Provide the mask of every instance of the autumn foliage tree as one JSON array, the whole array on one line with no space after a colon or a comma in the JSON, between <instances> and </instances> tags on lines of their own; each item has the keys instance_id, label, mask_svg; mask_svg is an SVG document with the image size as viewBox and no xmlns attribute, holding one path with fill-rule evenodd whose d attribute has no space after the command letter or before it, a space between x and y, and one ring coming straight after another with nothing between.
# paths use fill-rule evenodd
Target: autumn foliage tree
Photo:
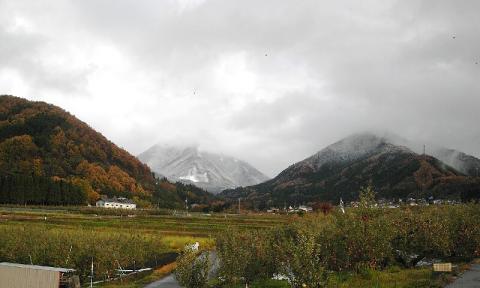
<instances>
[{"instance_id":1,"label":"autumn foliage tree","mask_svg":"<svg viewBox=\"0 0 480 288\"><path fill-rule=\"evenodd\" d=\"M99 133L67 112L57 107L41 102L34 102L11 96L0 96L0 176L39 177L45 177L46 181L55 177L70 185L77 187L86 193L90 203L98 198L98 194L102 194L148 198L154 189L155 181L153 174L148 167L126 151L116 146ZM14 191L22 188L17 187L9 190ZM15 181L9 185L14 185L21 182Z\"/></svg>"},{"instance_id":2,"label":"autumn foliage tree","mask_svg":"<svg viewBox=\"0 0 480 288\"><path fill-rule=\"evenodd\" d=\"M329 214L333 209L334 208L332 204L329 202L316 202L312 207L314 211L319 211L325 215Z\"/></svg>"}]
</instances>

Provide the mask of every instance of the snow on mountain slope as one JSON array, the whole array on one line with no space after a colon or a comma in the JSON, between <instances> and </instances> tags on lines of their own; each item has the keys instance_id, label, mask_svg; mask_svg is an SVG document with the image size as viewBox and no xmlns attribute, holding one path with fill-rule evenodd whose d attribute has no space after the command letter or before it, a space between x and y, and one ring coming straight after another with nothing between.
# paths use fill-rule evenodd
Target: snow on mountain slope
<instances>
[{"instance_id":1,"label":"snow on mountain slope","mask_svg":"<svg viewBox=\"0 0 480 288\"><path fill-rule=\"evenodd\" d=\"M418 154L423 154L424 144L425 146L425 153L438 159L444 163L454 168L465 175L474 176L479 176L480 164L480 159L457 150L444 147L434 143L422 143L418 141L403 138L397 135L390 133L385 133L376 135L383 138L389 143L406 147Z\"/></svg>"},{"instance_id":2,"label":"snow on mountain slope","mask_svg":"<svg viewBox=\"0 0 480 288\"><path fill-rule=\"evenodd\" d=\"M427 153L437 158L446 164L469 176L480 176L480 159L457 150L440 147L441 148L436 148Z\"/></svg>"},{"instance_id":3,"label":"snow on mountain slope","mask_svg":"<svg viewBox=\"0 0 480 288\"><path fill-rule=\"evenodd\" d=\"M283 171L275 178L272 181L278 178L282 181L285 179L289 179L297 175L307 173L314 173L320 170L325 165L329 165L333 163L342 164L356 161L374 154L378 156L389 153L414 153L407 147L393 144L386 136L377 136L377 134L371 133L358 133L349 136L324 148L315 154L307 158L292 165Z\"/></svg>"},{"instance_id":4,"label":"snow on mountain slope","mask_svg":"<svg viewBox=\"0 0 480 288\"><path fill-rule=\"evenodd\" d=\"M177 147L166 145L155 145L138 156L139 159L151 167L152 170L174 181L179 181L188 182L214 193L220 192L225 189L253 185L266 181L269 178L263 174L246 162L228 156L202 151L195 147Z\"/></svg>"},{"instance_id":5,"label":"snow on mountain slope","mask_svg":"<svg viewBox=\"0 0 480 288\"><path fill-rule=\"evenodd\" d=\"M379 149L383 149L386 152L402 151L407 152L411 152L407 147L392 145L388 138L369 133L362 133L351 135L333 144L328 146L317 153L301 162L303 164L309 164L316 169L320 168L323 164L331 162L353 161L370 153L375 152Z\"/></svg>"},{"instance_id":6,"label":"snow on mountain slope","mask_svg":"<svg viewBox=\"0 0 480 288\"><path fill-rule=\"evenodd\" d=\"M370 133L362 133L352 135L326 147L310 157L296 163L284 170L276 177L263 183L249 187L226 190L221 195L233 201L240 197L249 203L267 203L271 201L277 205L284 203L305 203L319 201L330 201L337 202L342 198L350 201L358 199L358 193L362 187L369 184L373 185L378 197L387 199L415 197L456 198L467 200L477 197L479 180L474 177L467 177L455 169L432 156L416 153L406 145L408 141L386 135Z\"/></svg>"},{"instance_id":7,"label":"snow on mountain slope","mask_svg":"<svg viewBox=\"0 0 480 288\"><path fill-rule=\"evenodd\" d=\"M317 161L317 167L331 159L342 160L353 160L366 154L373 151L382 143L389 144L382 148L390 147L392 149L409 149L418 154L423 154L424 144L426 144L426 154L434 157L464 174L472 176L477 176L478 170L480 170L480 159L457 150L446 148L436 144L428 143L420 143L420 142L404 138L395 134L386 132L382 133L360 133L349 136L340 141L329 146L311 157L313 161Z\"/></svg>"}]
</instances>

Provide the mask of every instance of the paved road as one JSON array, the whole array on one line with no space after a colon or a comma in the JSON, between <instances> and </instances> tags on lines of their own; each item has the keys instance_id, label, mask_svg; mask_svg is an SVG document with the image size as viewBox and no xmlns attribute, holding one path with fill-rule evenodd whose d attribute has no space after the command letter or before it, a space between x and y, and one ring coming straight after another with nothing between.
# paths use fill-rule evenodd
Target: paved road
<instances>
[{"instance_id":1,"label":"paved road","mask_svg":"<svg viewBox=\"0 0 480 288\"><path fill-rule=\"evenodd\" d=\"M181 288L181 287L175 279L173 275L173 274L170 275L158 281L152 283L144 287L145 288Z\"/></svg>"},{"instance_id":2,"label":"paved road","mask_svg":"<svg viewBox=\"0 0 480 288\"><path fill-rule=\"evenodd\" d=\"M175 279L173 274L170 274L170 275L162 279L152 283L144 287L145 288L181 288L181 287ZM210 263L212 263L212 265L211 269L209 273L211 278L215 272L218 268L218 263L216 255L216 252L212 251L214 252L207 252L210 259Z\"/></svg>"},{"instance_id":3,"label":"paved road","mask_svg":"<svg viewBox=\"0 0 480 288\"><path fill-rule=\"evenodd\" d=\"M459 278L454 282L453 283L446 286L446 288L479 288L480 286L480 264L476 264L472 265L471 269L467 271Z\"/></svg>"}]
</instances>

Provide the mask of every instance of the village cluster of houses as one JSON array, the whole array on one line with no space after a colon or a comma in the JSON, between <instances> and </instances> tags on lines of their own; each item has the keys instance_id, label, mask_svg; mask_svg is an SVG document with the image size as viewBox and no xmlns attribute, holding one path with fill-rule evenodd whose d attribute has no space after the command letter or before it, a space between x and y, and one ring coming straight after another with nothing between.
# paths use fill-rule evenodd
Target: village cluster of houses
<instances>
[{"instance_id":1,"label":"village cluster of houses","mask_svg":"<svg viewBox=\"0 0 480 288\"><path fill-rule=\"evenodd\" d=\"M435 199L432 197L426 198L428 199L420 198L417 199L412 197L404 199L398 199L398 201L382 199L379 199L374 205L374 207L385 208L398 208L402 206L419 206L440 205L452 205L461 204L461 202L456 200ZM347 206L352 207L359 207L361 202L356 201L353 201Z\"/></svg>"},{"instance_id":2,"label":"village cluster of houses","mask_svg":"<svg viewBox=\"0 0 480 288\"><path fill-rule=\"evenodd\" d=\"M373 207L384 208L398 208L402 206L418 206L441 205L454 205L461 204L461 201L456 200L434 199L432 196L427 199L420 198L418 199L413 198L399 199L396 201L392 200L380 199L373 205ZM301 205L297 207L288 206L290 207L278 208L272 207L267 210L268 213L291 213L312 212L313 210L311 206ZM341 199L338 207L343 210L344 207L351 207L355 208L360 207L360 201L351 201L349 204L345 205Z\"/></svg>"},{"instance_id":3,"label":"village cluster of houses","mask_svg":"<svg viewBox=\"0 0 480 288\"><path fill-rule=\"evenodd\" d=\"M298 213L305 212L305 213L314 211L313 210L313 208L309 206L303 205L299 205L301 206L295 207L290 206L282 209L274 207L272 207L266 211L269 213Z\"/></svg>"}]
</instances>

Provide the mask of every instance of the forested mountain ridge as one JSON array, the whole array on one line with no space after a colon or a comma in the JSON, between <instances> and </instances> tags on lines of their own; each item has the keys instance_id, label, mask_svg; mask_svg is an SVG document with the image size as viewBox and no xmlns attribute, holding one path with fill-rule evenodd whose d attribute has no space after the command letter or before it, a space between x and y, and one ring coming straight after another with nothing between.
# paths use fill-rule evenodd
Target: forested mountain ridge
<instances>
[{"instance_id":1,"label":"forested mountain ridge","mask_svg":"<svg viewBox=\"0 0 480 288\"><path fill-rule=\"evenodd\" d=\"M64 182L80 188L92 201L100 194L131 196L140 196L149 195L154 190L155 180L149 167L127 152L114 144L83 122L61 108L42 102L35 102L12 96L2 95L0 99L0 176L5 177L16 177L19 182L27 182L45 178ZM19 180L22 176L28 179Z\"/></svg>"},{"instance_id":2,"label":"forested mountain ridge","mask_svg":"<svg viewBox=\"0 0 480 288\"><path fill-rule=\"evenodd\" d=\"M394 199L412 197L420 197L451 198L465 200L480 198L480 178L468 176L449 166L432 156L418 154L406 147L390 143L388 139L371 134L354 134L323 149L310 157L290 166L273 179L257 185L225 191L220 194L233 201L240 197L246 201L262 207L269 205L282 205L286 203L291 205L319 201L331 201L337 203L341 197L348 201L357 200L360 188L371 183L380 198Z\"/></svg>"}]
</instances>

